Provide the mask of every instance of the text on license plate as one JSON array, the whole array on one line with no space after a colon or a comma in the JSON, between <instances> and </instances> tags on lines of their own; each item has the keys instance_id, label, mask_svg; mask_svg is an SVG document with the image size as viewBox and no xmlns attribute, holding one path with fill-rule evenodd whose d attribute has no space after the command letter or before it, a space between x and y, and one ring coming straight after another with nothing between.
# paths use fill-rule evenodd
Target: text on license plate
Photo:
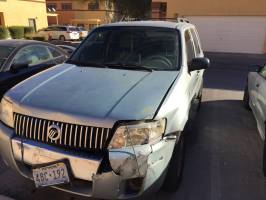
<instances>
[{"instance_id":1,"label":"text on license plate","mask_svg":"<svg viewBox=\"0 0 266 200\"><path fill-rule=\"evenodd\" d=\"M35 169L33 169L33 176L36 187L42 187L67 183L69 182L69 177L66 165L63 163L57 163L55 164Z\"/></svg>"}]
</instances>

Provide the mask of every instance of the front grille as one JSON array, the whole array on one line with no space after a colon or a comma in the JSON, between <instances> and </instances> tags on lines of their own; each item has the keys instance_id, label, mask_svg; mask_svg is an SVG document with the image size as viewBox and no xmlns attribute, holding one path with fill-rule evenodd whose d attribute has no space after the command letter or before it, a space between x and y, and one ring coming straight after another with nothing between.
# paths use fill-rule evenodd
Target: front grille
<instances>
[{"instance_id":1,"label":"front grille","mask_svg":"<svg viewBox=\"0 0 266 200\"><path fill-rule=\"evenodd\" d=\"M76 149L77 148L87 150L100 150L105 148L110 135L110 128L105 128L86 126L82 125L72 124L62 122L43 119L37 118L16 113L14 113L14 124L15 134L20 137L36 141L66 148ZM61 132L61 135L59 139L54 141L49 138L47 133L48 131L48 127L54 124L58 126Z\"/></svg>"}]
</instances>

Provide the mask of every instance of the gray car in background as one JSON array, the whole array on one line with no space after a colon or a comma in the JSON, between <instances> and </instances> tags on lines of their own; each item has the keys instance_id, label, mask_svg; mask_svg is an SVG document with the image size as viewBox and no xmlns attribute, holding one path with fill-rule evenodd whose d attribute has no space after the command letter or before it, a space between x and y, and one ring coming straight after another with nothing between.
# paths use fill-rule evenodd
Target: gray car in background
<instances>
[{"instance_id":1,"label":"gray car in background","mask_svg":"<svg viewBox=\"0 0 266 200\"><path fill-rule=\"evenodd\" d=\"M204 69L209 67L209 60L204 56L196 29L192 24L186 22L138 21L114 23L102 26L93 30L77 49L67 62L45 71L23 82L6 93L1 103L0 124L0 152L6 164L22 175L33 180L37 188L50 186L60 190L89 197L109 199L126 199L139 196L149 191L158 190L162 185L165 190L173 192L177 190L181 180L184 154L184 130L192 116L198 109L201 101Z\"/></svg>"}]
</instances>

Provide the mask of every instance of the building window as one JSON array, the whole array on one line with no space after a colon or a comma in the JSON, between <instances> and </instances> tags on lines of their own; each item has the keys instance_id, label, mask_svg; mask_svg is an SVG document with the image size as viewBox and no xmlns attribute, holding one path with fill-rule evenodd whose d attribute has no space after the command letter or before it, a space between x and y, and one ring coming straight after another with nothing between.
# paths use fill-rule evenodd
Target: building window
<instances>
[{"instance_id":1,"label":"building window","mask_svg":"<svg viewBox=\"0 0 266 200\"><path fill-rule=\"evenodd\" d=\"M167 9L167 3L165 2L153 2L152 5L152 12L153 18L164 18L166 17Z\"/></svg>"},{"instance_id":2,"label":"building window","mask_svg":"<svg viewBox=\"0 0 266 200\"><path fill-rule=\"evenodd\" d=\"M47 3L47 8L49 12L52 12L56 11L57 7L57 4L55 3Z\"/></svg>"},{"instance_id":3,"label":"building window","mask_svg":"<svg viewBox=\"0 0 266 200\"><path fill-rule=\"evenodd\" d=\"M67 11L68 10L72 10L72 3L62 3L62 10Z\"/></svg>"},{"instance_id":4,"label":"building window","mask_svg":"<svg viewBox=\"0 0 266 200\"><path fill-rule=\"evenodd\" d=\"M99 6L99 1L97 0L92 0L94 1L90 1L88 4L88 10L99 10L100 4Z\"/></svg>"}]
</instances>

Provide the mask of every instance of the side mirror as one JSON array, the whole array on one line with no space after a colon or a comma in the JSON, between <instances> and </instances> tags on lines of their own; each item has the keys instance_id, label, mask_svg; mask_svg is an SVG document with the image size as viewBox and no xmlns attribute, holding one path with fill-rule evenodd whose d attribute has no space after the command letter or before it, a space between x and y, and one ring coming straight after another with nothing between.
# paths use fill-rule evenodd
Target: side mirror
<instances>
[{"instance_id":1,"label":"side mirror","mask_svg":"<svg viewBox=\"0 0 266 200\"><path fill-rule=\"evenodd\" d=\"M10 70L15 73L19 71L21 69L28 68L29 64L27 63L14 63L13 65L12 63Z\"/></svg>"},{"instance_id":2,"label":"side mirror","mask_svg":"<svg viewBox=\"0 0 266 200\"><path fill-rule=\"evenodd\" d=\"M200 58L195 58L190 62L188 66L189 72L195 71L197 70L208 69L210 65L210 60L208 58L204 57Z\"/></svg>"}]
</instances>

